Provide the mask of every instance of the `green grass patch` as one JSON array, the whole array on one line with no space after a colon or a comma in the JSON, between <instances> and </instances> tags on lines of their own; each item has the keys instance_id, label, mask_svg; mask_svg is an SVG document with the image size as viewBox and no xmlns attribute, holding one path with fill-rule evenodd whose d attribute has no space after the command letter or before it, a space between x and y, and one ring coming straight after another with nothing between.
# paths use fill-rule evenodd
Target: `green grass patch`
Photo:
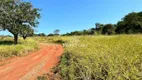
<instances>
[{"instance_id":1,"label":"green grass patch","mask_svg":"<svg viewBox=\"0 0 142 80\"><path fill-rule=\"evenodd\" d=\"M37 76L37 80L47 80L47 77L43 76L39 76L38 78Z\"/></svg>"},{"instance_id":2,"label":"green grass patch","mask_svg":"<svg viewBox=\"0 0 142 80\"><path fill-rule=\"evenodd\" d=\"M14 45L13 40L13 38L7 37L5 38L0 40L0 59L9 58L9 57L18 56L26 55L28 52L33 51L37 49L38 49L38 45L36 41L33 40L35 39L26 39L28 40L19 39L18 44L16 45Z\"/></svg>"}]
</instances>

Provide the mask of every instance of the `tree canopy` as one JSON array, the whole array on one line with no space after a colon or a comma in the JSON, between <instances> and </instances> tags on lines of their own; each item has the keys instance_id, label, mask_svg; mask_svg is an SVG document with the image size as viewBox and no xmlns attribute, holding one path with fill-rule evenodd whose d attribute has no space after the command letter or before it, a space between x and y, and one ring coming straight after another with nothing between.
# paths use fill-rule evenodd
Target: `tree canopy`
<instances>
[{"instance_id":1,"label":"tree canopy","mask_svg":"<svg viewBox=\"0 0 142 80\"><path fill-rule=\"evenodd\" d=\"M55 29L57 30L53 31L54 35L59 35L60 30L59 29Z\"/></svg>"},{"instance_id":2,"label":"tree canopy","mask_svg":"<svg viewBox=\"0 0 142 80\"><path fill-rule=\"evenodd\" d=\"M133 34L138 33L142 33L142 12L139 12L135 13L137 12L133 12L131 13L130 13L123 18L121 22L120 20L117 24L117 27L116 32L120 34L122 33Z\"/></svg>"},{"instance_id":3,"label":"tree canopy","mask_svg":"<svg viewBox=\"0 0 142 80\"><path fill-rule=\"evenodd\" d=\"M39 24L38 20L40 17L39 11L41 11L37 8L34 8L32 4L29 2L24 2L20 0L1 0L0 3L0 29L3 30L7 30L14 35L14 43L17 44L18 36L18 35L22 35L24 36L32 32L33 32L33 27L37 27L38 22Z\"/></svg>"}]
</instances>

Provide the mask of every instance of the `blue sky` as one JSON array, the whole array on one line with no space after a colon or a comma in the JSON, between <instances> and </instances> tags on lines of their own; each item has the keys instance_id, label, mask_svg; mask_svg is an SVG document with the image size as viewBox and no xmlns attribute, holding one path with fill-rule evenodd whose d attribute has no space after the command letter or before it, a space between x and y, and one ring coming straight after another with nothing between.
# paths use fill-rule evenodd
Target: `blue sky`
<instances>
[{"instance_id":1,"label":"blue sky","mask_svg":"<svg viewBox=\"0 0 142 80\"><path fill-rule=\"evenodd\" d=\"M94 27L95 27L95 23L97 22L105 24L108 23L117 23L117 21L121 20L124 16L125 15L133 11L138 12L138 11L142 11L142 0L25 0L32 2L35 8L36 7L42 9L41 14L41 19L39 20L40 24L39 25L37 29L36 27L36 33L40 33L42 32L47 34L51 33L56 29L60 29L61 33L71 32L71 31L87 29ZM6 34L10 34L6 31L2 32L0 30L0 35Z\"/></svg>"}]
</instances>

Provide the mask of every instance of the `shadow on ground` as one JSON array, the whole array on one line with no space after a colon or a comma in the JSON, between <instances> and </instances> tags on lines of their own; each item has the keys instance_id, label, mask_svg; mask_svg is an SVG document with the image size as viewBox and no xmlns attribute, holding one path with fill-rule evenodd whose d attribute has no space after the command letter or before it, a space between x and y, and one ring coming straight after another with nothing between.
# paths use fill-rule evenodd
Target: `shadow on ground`
<instances>
[{"instance_id":1,"label":"shadow on ground","mask_svg":"<svg viewBox=\"0 0 142 80\"><path fill-rule=\"evenodd\" d=\"M58 41L54 41L54 43L61 44L63 44L67 42L62 40L56 40Z\"/></svg>"},{"instance_id":2,"label":"shadow on ground","mask_svg":"<svg viewBox=\"0 0 142 80\"><path fill-rule=\"evenodd\" d=\"M0 45L13 45L15 43L12 41L0 41Z\"/></svg>"}]
</instances>

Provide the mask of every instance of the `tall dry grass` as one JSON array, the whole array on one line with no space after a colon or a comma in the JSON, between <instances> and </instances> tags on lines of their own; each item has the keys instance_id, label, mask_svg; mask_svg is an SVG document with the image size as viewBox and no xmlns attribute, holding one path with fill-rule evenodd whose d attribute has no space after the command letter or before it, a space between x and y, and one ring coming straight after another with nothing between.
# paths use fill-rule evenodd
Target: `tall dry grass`
<instances>
[{"instance_id":1,"label":"tall dry grass","mask_svg":"<svg viewBox=\"0 0 142 80\"><path fill-rule=\"evenodd\" d=\"M63 79L64 80L142 80L142 35L119 35L117 36L78 36L64 37L60 37L60 39L65 41L68 43L64 43L63 46L65 47L65 51L63 56L62 57L61 62L57 69L58 69L60 74ZM53 40L55 38L54 36Z\"/></svg>"}]
</instances>

